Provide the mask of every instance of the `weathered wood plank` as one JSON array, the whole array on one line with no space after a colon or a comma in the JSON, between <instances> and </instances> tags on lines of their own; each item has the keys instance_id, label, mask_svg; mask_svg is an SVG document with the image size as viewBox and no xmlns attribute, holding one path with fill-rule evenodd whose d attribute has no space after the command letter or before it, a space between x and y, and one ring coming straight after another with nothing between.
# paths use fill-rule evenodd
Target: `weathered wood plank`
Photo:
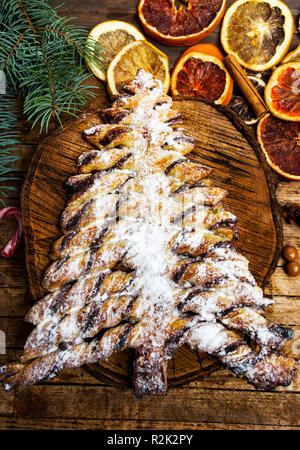
<instances>
[{"instance_id":1,"label":"weathered wood plank","mask_svg":"<svg viewBox=\"0 0 300 450\"><path fill-rule=\"evenodd\" d=\"M238 423L226 424L209 422L205 423L202 422L162 421L117 420L77 419L37 419L9 417L0 417L0 428L3 430L89 430L177 430L281 430L300 430L299 426L289 426L271 425L265 424L261 425L243 424Z\"/></svg>"},{"instance_id":2,"label":"weathered wood plank","mask_svg":"<svg viewBox=\"0 0 300 450\"><path fill-rule=\"evenodd\" d=\"M25 261L23 257L14 256L10 258L6 258L0 257L0 289L5 288L12 290L16 288L17 286L22 287L27 286L27 278L25 266ZM3 295L6 295L7 291L3 291Z\"/></svg>"},{"instance_id":3,"label":"weathered wood plank","mask_svg":"<svg viewBox=\"0 0 300 450\"><path fill-rule=\"evenodd\" d=\"M186 388L196 388L198 389L203 388L207 389L232 390L243 390L252 391L256 392L256 389L252 386L242 377L238 377L227 369L221 369L207 376L205 379L193 382L187 385ZM277 393L281 392L283 396L286 391L288 391L296 393L300 392L300 377L299 372L290 386L286 388L278 387L275 392Z\"/></svg>"},{"instance_id":4,"label":"weathered wood plank","mask_svg":"<svg viewBox=\"0 0 300 450\"><path fill-rule=\"evenodd\" d=\"M32 325L24 322L22 318L0 317L0 330L4 332L6 337L6 346L9 348L23 348L25 341L33 327Z\"/></svg>"},{"instance_id":5,"label":"weathered wood plank","mask_svg":"<svg viewBox=\"0 0 300 450\"><path fill-rule=\"evenodd\" d=\"M267 308L266 313L268 319L272 321L280 323L284 325L300 325L300 297L292 297L282 296L284 297L277 296L273 296L274 304Z\"/></svg>"},{"instance_id":6,"label":"weathered wood plank","mask_svg":"<svg viewBox=\"0 0 300 450\"><path fill-rule=\"evenodd\" d=\"M259 425L265 424L287 426L300 426L300 418L298 413L300 405L300 396L290 393L283 395L276 393L245 391L229 391L217 390L212 394L211 390L193 389L176 389L170 390L167 397L158 398L144 398L140 400L134 399L130 390L123 390L121 396L119 391L114 388L77 386L69 386L67 390L64 386L34 386L16 390L15 407L15 417L43 419L49 418L80 419L84 418L106 420L137 420L205 422L219 422L225 424L237 423Z\"/></svg>"},{"instance_id":7,"label":"weathered wood plank","mask_svg":"<svg viewBox=\"0 0 300 450\"><path fill-rule=\"evenodd\" d=\"M14 256L10 258L0 258L0 317L23 317L28 311L30 307L30 300L25 263L25 250L23 242L22 243ZM9 237L7 233L7 238L3 241L6 242Z\"/></svg>"},{"instance_id":8,"label":"weathered wood plank","mask_svg":"<svg viewBox=\"0 0 300 450\"><path fill-rule=\"evenodd\" d=\"M0 303L0 317L18 317L23 318L29 309L29 305L27 293L28 293L28 288L25 283L24 285L18 286L14 288L2 288L1 298Z\"/></svg>"},{"instance_id":9,"label":"weathered wood plank","mask_svg":"<svg viewBox=\"0 0 300 450\"><path fill-rule=\"evenodd\" d=\"M280 204L284 205L285 203L290 202L288 203L295 202L299 202L300 196L300 181L294 181L292 182L282 182L278 184L276 195L277 193L277 198Z\"/></svg>"},{"instance_id":10,"label":"weathered wood plank","mask_svg":"<svg viewBox=\"0 0 300 450\"><path fill-rule=\"evenodd\" d=\"M291 277L287 275L283 267L277 267L272 277L272 289L273 295L280 296L300 296L300 277Z\"/></svg>"},{"instance_id":11,"label":"weathered wood plank","mask_svg":"<svg viewBox=\"0 0 300 450\"><path fill-rule=\"evenodd\" d=\"M5 392L1 387L0 396L0 430L1 428L1 416L4 415L8 416L13 414L14 401L14 397L15 393L13 392Z\"/></svg>"}]
</instances>

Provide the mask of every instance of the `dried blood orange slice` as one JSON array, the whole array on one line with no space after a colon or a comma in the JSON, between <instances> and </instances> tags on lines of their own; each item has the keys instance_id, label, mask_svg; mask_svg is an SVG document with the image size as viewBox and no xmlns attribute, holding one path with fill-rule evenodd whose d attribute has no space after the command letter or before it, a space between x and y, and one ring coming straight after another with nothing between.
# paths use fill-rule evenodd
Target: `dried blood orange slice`
<instances>
[{"instance_id":1,"label":"dried blood orange slice","mask_svg":"<svg viewBox=\"0 0 300 450\"><path fill-rule=\"evenodd\" d=\"M268 114L260 120L257 130L258 139L265 154L267 161L274 170L286 178L293 180L300 180L300 123L283 121Z\"/></svg>"},{"instance_id":2,"label":"dried blood orange slice","mask_svg":"<svg viewBox=\"0 0 300 450\"><path fill-rule=\"evenodd\" d=\"M269 108L273 115L283 120L300 121L300 62L291 62L279 66L272 74L267 84L265 91L265 100Z\"/></svg>"},{"instance_id":3,"label":"dried blood orange slice","mask_svg":"<svg viewBox=\"0 0 300 450\"><path fill-rule=\"evenodd\" d=\"M228 71L222 61L223 57L219 49L211 44L198 44L187 50L180 58L176 64L171 76L171 92L173 96L193 97L212 101L218 104L228 104L231 98L233 89L233 82Z\"/></svg>"},{"instance_id":4,"label":"dried blood orange slice","mask_svg":"<svg viewBox=\"0 0 300 450\"><path fill-rule=\"evenodd\" d=\"M151 37L164 44L172 46L188 46L196 43L208 36L219 23L224 15L226 0L181 0L181 5L178 9L175 4L175 0L140 0L138 8L138 12L139 18L144 29Z\"/></svg>"}]
</instances>

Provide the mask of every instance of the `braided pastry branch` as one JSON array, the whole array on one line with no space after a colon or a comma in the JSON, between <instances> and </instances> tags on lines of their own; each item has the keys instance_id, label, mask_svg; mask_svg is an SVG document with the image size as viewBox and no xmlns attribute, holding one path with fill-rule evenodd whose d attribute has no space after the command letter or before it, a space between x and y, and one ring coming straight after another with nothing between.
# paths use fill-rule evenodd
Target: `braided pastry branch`
<instances>
[{"instance_id":1,"label":"braided pastry branch","mask_svg":"<svg viewBox=\"0 0 300 450\"><path fill-rule=\"evenodd\" d=\"M26 386L35 384L41 381L55 377L63 368L74 368L86 364L93 364L101 360L107 360L112 354L120 351L127 346L129 336L132 325L128 323L106 331L102 338L93 339L90 343L82 343L72 347L67 344L62 348L56 351L36 359L28 364L9 364L0 368L0 374L5 375L4 386L5 390L10 390L20 385Z\"/></svg>"},{"instance_id":2,"label":"braided pastry branch","mask_svg":"<svg viewBox=\"0 0 300 450\"><path fill-rule=\"evenodd\" d=\"M257 353L250 348L237 333L226 329L223 325L213 322L199 323L192 329L187 341L190 347L199 351L203 351L218 358L221 363L237 374L245 376L250 383L261 389L273 389L279 385L286 386L290 384L294 377L297 371L294 360L279 354L266 352L265 349Z\"/></svg>"}]
</instances>

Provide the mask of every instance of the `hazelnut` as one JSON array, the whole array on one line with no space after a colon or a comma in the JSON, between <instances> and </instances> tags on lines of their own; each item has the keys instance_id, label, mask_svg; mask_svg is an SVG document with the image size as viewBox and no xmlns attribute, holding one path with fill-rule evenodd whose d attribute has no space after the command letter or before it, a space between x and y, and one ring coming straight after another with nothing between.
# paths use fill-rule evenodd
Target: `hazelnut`
<instances>
[{"instance_id":1,"label":"hazelnut","mask_svg":"<svg viewBox=\"0 0 300 450\"><path fill-rule=\"evenodd\" d=\"M297 259L298 257L298 251L296 247L289 245L287 245L283 247L283 252L282 252L284 259L286 259L288 261L293 261Z\"/></svg>"},{"instance_id":2,"label":"hazelnut","mask_svg":"<svg viewBox=\"0 0 300 450\"><path fill-rule=\"evenodd\" d=\"M298 276L300 273L300 265L298 262L292 261L285 266L285 269L288 275L294 277Z\"/></svg>"}]
</instances>

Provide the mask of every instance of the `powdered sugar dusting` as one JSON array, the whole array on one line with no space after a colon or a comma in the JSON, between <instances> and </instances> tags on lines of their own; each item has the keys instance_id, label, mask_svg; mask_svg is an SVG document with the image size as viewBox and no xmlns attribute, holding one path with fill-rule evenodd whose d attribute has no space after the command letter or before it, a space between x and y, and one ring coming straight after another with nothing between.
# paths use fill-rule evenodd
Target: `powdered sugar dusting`
<instances>
[{"instance_id":1,"label":"powdered sugar dusting","mask_svg":"<svg viewBox=\"0 0 300 450\"><path fill-rule=\"evenodd\" d=\"M109 177L126 172L133 174L133 178L122 188L122 195L126 197L129 208L126 212L126 205L121 205L122 217L110 229L105 245L110 245L110 252L122 242L126 249L126 255L121 264L135 271L134 282L122 293L138 296L134 317L143 324L142 335L138 332L132 342L132 346L140 346L143 340L151 341L151 347L160 346L169 332L170 316L174 320L180 317L175 294L181 289L201 283L213 273L230 281L236 287L238 283L236 277L237 273L250 283L254 281L248 270L248 261L241 255L229 249L218 247L212 255L199 263L193 277L179 285L173 280L170 274L180 257L172 250L183 243L192 252L216 234L205 226L208 215L208 208L201 206L195 217L196 232L192 227L185 227L182 234L182 223L173 223L174 211L199 203L200 205L206 201L219 202L225 194L220 188L198 187L172 198L170 178L161 169L160 162L166 153L170 159L168 163L184 158L182 152L191 145L189 138L185 143L183 130L179 127L175 132L168 121L171 115L172 99L164 94L162 84L141 70L132 84L138 88L134 96L123 96L116 100L113 107L130 108L130 128L136 138L130 147L120 147L132 154L131 162L128 167L112 171ZM115 194L107 193L104 175L92 186L95 199L92 219L82 229L102 226L109 211L110 200ZM220 296L234 295L233 289L211 290L211 296L198 311L203 320L209 319L215 321L216 303ZM77 330L76 311L83 307L80 303L69 311L69 315L60 326L60 332L71 337L81 333ZM110 147L99 152L99 161L104 164L112 159L113 151ZM84 132L87 137L99 131L104 132L106 125L97 125ZM111 253L101 255L101 267L109 263ZM102 305L106 298L105 294L97 297L97 302ZM77 259L71 259L71 270L76 270ZM225 212L224 217L234 220L234 216ZM132 204L136 205L133 212L130 208Z\"/></svg>"},{"instance_id":2,"label":"powdered sugar dusting","mask_svg":"<svg viewBox=\"0 0 300 450\"><path fill-rule=\"evenodd\" d=\"M223 189L212 187L210 182L194 185L199 172L186 162L185 156L193 147L192 139L185 135L182 128L172 126L179 115L172 110L172 99L164 94L162 83L141 70L126 90L134 95L127 94L116 99L111 108L125 117L117 126L100 124L84 131L85 138L94 137L92 143L102 149L84 153L78 160L83 173L73 178L74 184L87 181L91 183L71 199L62 217L67 222L88 200L92 203L75 232L76 242L71 235L63 250L57 246L57 252L67 257L52 264L45 277L54 288L57 282L59 287L45 298L40 311L40 323L38 310L31 315L38 324L25 345L25 359L53 353L64 343L69 343L59 353L55 363L58 370L68 364L74 366L85 360L82 344L87 345L87 339L96 335L104 328L111 328L100 341L101 358L109 358L120 337L113 327L127 320L132 326L127 345L138 350L147 349L146 356L141 356L142 364L147 364L147 359L158 361L164 357L164 346L180 321L190 320L187 338L191 347L214 355L222 353L223 361L241 359L252 353L252 349L243 344L240 335L227 329L243 333L264 347L280 341L281 330L274 331L254 307L262 308L271 302L264 298L248 268L248 261L232 245L235 216L223 210L222 201L226 193ZM109 291L106 277L118 271L124 278L124 284L116 278L115 282L120 284L120 289ZM59 307L55 308L61 281L74 284L69 293L62 297ZM146 378L163 392L164 374L156 377L150 373ZM72 360L68 345L79 347ZM146 392L145 380L141 377L139 387ZM234 354L235 345L241 345L240 353ZM224 350L228 345L233 347L230 354ZM40 374L48 368L46 359ZM125 281L128 272L132 276L130 282ZM186 164L180 172L182 161ZM118 143L114 148L114 136ZM194 176L189 178L189 169Z\"/></svg>"}]
</instances>

